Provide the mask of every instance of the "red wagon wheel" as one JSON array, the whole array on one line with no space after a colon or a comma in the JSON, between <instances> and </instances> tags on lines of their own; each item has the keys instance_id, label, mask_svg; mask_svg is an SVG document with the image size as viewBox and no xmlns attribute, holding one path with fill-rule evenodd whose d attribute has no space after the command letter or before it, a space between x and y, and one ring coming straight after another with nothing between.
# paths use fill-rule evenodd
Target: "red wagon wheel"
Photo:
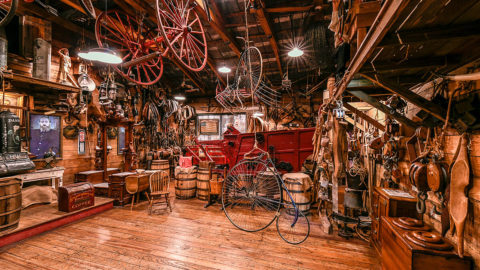
<instances>
[{"instance_id":1,"label":"red wagon wheel","mask_svg":"<svg viewBox=\"0 0 480 270\"><path fill-rule=\"evenodd\" d=\"M161 78L163 71L163 62L161 52L161 44L157 36L156 32L149 28L141 22L125 13L115 10L101 13L97 18L95 30L97 42L100 47L107 47L117 52L123 60L124 64L113 66L115 70L125 78L140 85L150 85L156 83Z\"/></svg>"},{"instance_id":2,"label":"red wagon wheel","mask_svg":"<svg viewBox=\"0 0 480 270\"><path fill-rule=\"evenodd\" d=\"M165 42L172 54L186 67L193 71L201 71L205 66L207 62L208 52L206 39L202 23L195 9L197 3L193 0L157 0L156 2L158 25Z\"/></svg>"}]
</instances>

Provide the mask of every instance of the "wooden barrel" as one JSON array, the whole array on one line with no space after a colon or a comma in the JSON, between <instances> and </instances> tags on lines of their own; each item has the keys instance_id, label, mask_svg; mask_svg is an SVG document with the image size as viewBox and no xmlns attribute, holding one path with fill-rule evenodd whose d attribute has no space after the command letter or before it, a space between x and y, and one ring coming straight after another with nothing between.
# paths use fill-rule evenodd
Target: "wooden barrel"
<instances>
[{"instance_id":1,"label":"wooden barrel","mask_svg":"<svg viewBox=\"0 0 480 270\"><path fill-rule=\"evenodd\" d=\"M165 171L170 177L170 169L169 160L153 160L151 166L151 170L160 170Z\"/></svg>"},{"instance_id":2,"label":"wooden barrel","mask_svg":"<svg viewBox=\"0 0 480 270\"><path fill-rule=\"evenodd\" d=\"M210 172L208 168L200 168L198 169L197 178L197 198L200 200L204 200L204 201L208 200L209 190L209 185L210 177L209 172Z\"/></svg>"},{"instance_id":3,"label":"wooden barrel","mask_svg":"<svg viewBox=\"0 0 480 270\"><path fill-rule=\"evenodd\" d=\"M5 179L0 179L0 231L3 231L17 228L19 223L22 205L21 180L11 178Z\"/></svg>"},{"instance_id":4,"label":"wooden barrel","mask_svg":"<svg viewBox=\"0 0 480 270\"><path fill-rule=\"evenodd\" d=\"M175 190L176 198L182 200L194 198L196 193L196 185L197 171L195 167L187 168L182 168L178 166L176 169L176 173Z\"/></svg>"},{"instance_id":5,"label":"wooden barrel","mask_svg":"<svg viewBox=\"0 0 480 270\"><path fill-rule=\"evenodd\" d=\"M303 212L307 216L309 213L311 201L311 196L312 182L310 178L307 174L303 173L288 173L283 175L283 178L285 185L299 210ZM283 192L283 199L286 204L291 202L290 198L285 190ZM288 214L294 214L294 211L287 211Z\"/></svg>"}]
</instances>

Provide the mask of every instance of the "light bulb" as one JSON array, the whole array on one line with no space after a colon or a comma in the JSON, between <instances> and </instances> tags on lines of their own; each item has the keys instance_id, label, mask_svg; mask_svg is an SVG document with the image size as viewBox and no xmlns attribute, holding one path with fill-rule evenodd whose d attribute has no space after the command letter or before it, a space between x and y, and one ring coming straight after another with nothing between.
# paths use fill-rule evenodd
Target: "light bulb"
<instances>
[{"instance_id":1,"label":"light bulb","mask_svg":"<svg viewBox=\"0 0 480 270\"><path fill-rule=\"evenodd\" d=\"M294 47L289 53L288 51L288 56L293 57L299 57L303 55L304 54L303 50L300 49L296 47Z\"/></svg>"},{"instance_id":2,"label":"light bulb","mask_svg":"<svg viewBox=\"0 0 480 270\"><path fill-rule=\"evenodd\" d=\"M224 73L230 73L231 71L231 69L225 66L221 67L218 69L219 72Z\"/></svg>"}]
</instances>

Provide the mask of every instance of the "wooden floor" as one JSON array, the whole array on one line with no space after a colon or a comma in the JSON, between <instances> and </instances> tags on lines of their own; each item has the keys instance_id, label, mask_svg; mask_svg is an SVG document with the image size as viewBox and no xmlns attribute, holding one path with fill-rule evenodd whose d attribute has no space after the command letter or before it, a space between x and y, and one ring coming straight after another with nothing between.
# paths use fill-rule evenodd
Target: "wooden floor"
<instances>
[{"instance_id":1,"label":"wooden floor","mask_svg":"<svg viewBox=\"0 0 480 270\"><path fill-rule=\"evenodd\" d=\"M185 201L177 200L173 202L173 212L161 211L151 216L146 213L146 202L139 204L131 212L129 207L112 209L105 212L0 249L0 269L189 269L377 269L379 264L374 251L369 245L359 240L347 241L337 237L327 236L322 233L315 220L312 220L311 234L307 241L296 247L283 242L276 232L274 225L261 232L249 233L238 230L230 223L217 205L204 209L204 202L195 199Z\"/></svg>"}]
</instances>

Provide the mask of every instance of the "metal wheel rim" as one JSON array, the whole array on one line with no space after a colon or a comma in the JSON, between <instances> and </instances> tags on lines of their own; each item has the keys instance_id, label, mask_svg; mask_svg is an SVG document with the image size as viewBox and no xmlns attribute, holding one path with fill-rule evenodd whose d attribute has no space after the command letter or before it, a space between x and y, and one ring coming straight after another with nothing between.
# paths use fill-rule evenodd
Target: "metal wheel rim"
<instances>
[{"instance_id":1,"label":"metal wheel rim","mask_svg":"<svg viewBox=\"0 0 480 270\"><path fill-rule=\"evenodd\" d=\"M0 27L6 26L13 18L15 14L18 7L18 1L20 0L12 0L8 3L0 3Z\"/></svg>"},{"instance_id":2,"label":"metal wheel rim","mask_svg":"<svg viewBox=\"0 0 480 270\"><path fill-rule=\"evenodd\" d=\"M95 8L92 3L91 0L80 0L80 4L86 13L93 18L96 19L97 16L96 15Z\"/></svg>"},{"instance_id":3,"label":"metal wheel rim","mask_svg":"<svg viewBox=\"0 0 480 270\"><path fill-rule=\"evenodd\" d=\"M265 162L253 160L242 160L233 167L228 174L224 182L222 189L222 204L225 215L234 226L241 230L249 232L254 232L262 230L266 228L273 223L279 212L281 205L281 187L276 174ZM249 177L243 175L243 178L233 177L239 175L238 173L243 171L246 174L256 178L259 173L271 172L276 176L275 181L268 184L261 184L254 185L254 181L252 178L252 186L256 186L255 190L258 194L260 188L270 188L274 192L278 192L278 203L266 203L265 198L260 199L261 196L254 196L257 200L253 204L260 208L266 209L265 206L269 207L267 217L259 216L257 217L253 215L255 212L248 212L239 218L236 218L233 211L233 207L240 204L232 204L230 201L231 196L227 195L232 193L226 190L233 187L228 187L231 183L231 186L245 184L245 179L247 179L246 183L249 184ZM254 228L245 226L245 224L239 224L239 219L244 219L245 221L248 217L248 221L257 222L257 224ZM249 163L256 168L260 168L260 170L242 170L247 163ZM244 186L240 189L234 189L233 193L238 194L242 192L247 193L252 193L249 191L243 191ZM242 196L240 199L247 200L247 196ZM247 204L247 208L251 208L251 205ZM228 209L232 209L232 211L228 211ZM241 200L236 200L237 203ZM262 222L262 219L267 220Z\"/></svg>"},{"instance_id":4,"label":"metal wheel rim","mask_svg":"<svg viewBox=\"0 0 480 270\"><path fill-rule=\"evenodd\" d=\"M197 72L203 70L207 62L208 54L208 48L204 29L200 19L194 7L189 7L196 3L191 0L157 0L156 3L158 27L166 45L174 56L182 65L191 70Z\"/></svg>"},{"instance_id":5,"label":"metal wheel rim","mask_svg":"<svg viewBox=\"0 0 480 270\"><path fill-rule=\"evenodd\" d=\"M95 32L98 45L103 48L108 44L109 48L115 48L122 58L124 62L161 50L161 44L156 40L156 36L153 30L145 28L143 24L141 29L137 20L129 15L123 12L115 10L111 10L106 13L102 12L97 18L95 28ZM112 65L116 72L126 79L141 85L151 85L159 81L163 73L163 60L161 54L158 57L138 64L134 67L124 68L120 65ZM121 23L119 26L115 25L114 20ZM153 44L146 47L147 41ZM135 35L141 36L135 41ZM106 31L109 35L102 33L102 30ZM136 76L133 78L129 75ZM125 24L122 20L126 20ZM109 23L113 25L109 27ZM136 34L141 32L141 35Z\"/></svg>"},{"instance_id":6,"label":"metal wheel rim","mask_svg":"<svg viewBox=\"0 0 480 270\"><path fill-rule=\"evenodd\" d=\"M297 245L302 243L308 238L310 231L310 224L308 219L300 210L299 212L298 221L296 222L302 222L301 219L305 219L307 226L307 232L304 237L297 241L292 241L289 239L287 239L287 237L281 233L281 230L279 226L279 223L281 219L281 214L277 217L276 221L276 225L277 231L280 237L286 242L293 245ZM286 211L286 209L284 209L280 211Z\"/></svg>"},{"instance_id":7,"label":"metal wheel rim","mask_svg":"<svg viewBox=\"0 0 480 270\"><path fill-rule=\"evenodd\" d=\"M248 47L248 49L242 52L242 54L237 64L234 82L235 80L237 91L240 87L244 86L239 84L244 84L249 88L244 88L247 90L246 93L240 93L241 96L245 98L250 97L258 88L261 82L263 71L263 59L260 50L256 47ZM253 89L247 89L251 88L248 77L244 78L246 77L250 69L252 72L252 81ZM248 66L248 58L250 58L250 62L251 70ZM251 63L251 61L255 61L255 60L259 63ZM251 59L255 57L257 59Z\"/></svg>"}]
</instances>

